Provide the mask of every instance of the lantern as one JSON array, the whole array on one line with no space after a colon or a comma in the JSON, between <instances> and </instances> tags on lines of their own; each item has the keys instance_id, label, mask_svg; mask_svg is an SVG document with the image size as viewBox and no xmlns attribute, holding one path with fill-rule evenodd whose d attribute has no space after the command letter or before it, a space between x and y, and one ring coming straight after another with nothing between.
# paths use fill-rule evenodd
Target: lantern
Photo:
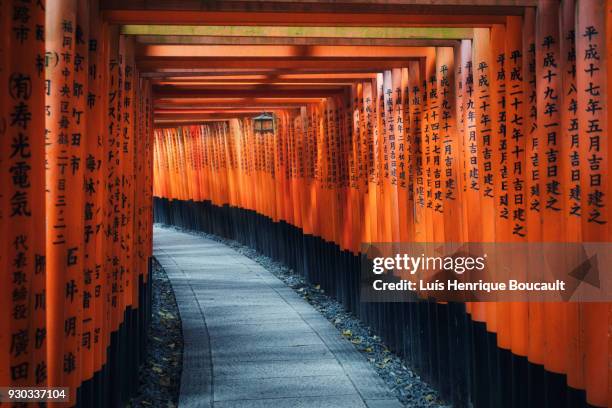
<instances>
[{"instance_id":1,"label":"lantern","mask_svg":"<svg viewBox=\"0 0 612 408\"><path fill-rule=\"evenodd\" d=\"M274 132L274 118L272 114L268 113L263 113L253 119L255 132L262 134L270 132Z\"/></svg>"}]
</instances>

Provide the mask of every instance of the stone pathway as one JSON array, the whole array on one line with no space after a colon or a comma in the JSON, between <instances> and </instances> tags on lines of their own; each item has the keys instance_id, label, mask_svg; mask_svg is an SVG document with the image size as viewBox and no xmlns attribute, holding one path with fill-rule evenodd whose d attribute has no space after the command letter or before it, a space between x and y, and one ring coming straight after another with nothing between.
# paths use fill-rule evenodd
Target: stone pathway
<instances>
[{"instance_id":1,"label":"stone pathway","mask_svg":"<svg viewBox=\"0 0 612 408\"><path fill-rule=\"evenodd\" d=\"M402 406L362 355L322 316L288 287L260 265L223 244L192 234L156 227L154 238L154 254L166 271L174 289L181 318L184 338L183 369L179 402L179 407L214 407L218 408L241 407L349 407L396 408Z\"/></svg>"}]
</instances>

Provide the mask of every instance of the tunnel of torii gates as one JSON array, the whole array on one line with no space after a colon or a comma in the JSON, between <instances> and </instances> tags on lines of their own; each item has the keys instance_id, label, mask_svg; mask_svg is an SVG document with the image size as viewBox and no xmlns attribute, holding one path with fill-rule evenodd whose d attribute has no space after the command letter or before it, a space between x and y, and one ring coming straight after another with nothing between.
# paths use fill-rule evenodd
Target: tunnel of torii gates
<instances>
[{"instance_id":1,"label":"tunnel of torii gates","mask_svg":"<svg viewBox=\"0 0 612 408\"><path fill-rule=\"evenodd\" d=\"M415 1L182 1L0 0L0 249L0 386L70 386L73 396L70 406L121 406L137 387L137 369L144 357L150 306L153 207L156 221L236 239L286 264L333 295L383 337L387 344L456 406L608 406L612 400L610 305L605 303L360 303L357 278L361 242L466 242L611 241L608 121L607 62L612 31L612 0L547 0ZM274 130L255 133L252 118L264 112L274 115Z\"/></svg>"}]
</instances>

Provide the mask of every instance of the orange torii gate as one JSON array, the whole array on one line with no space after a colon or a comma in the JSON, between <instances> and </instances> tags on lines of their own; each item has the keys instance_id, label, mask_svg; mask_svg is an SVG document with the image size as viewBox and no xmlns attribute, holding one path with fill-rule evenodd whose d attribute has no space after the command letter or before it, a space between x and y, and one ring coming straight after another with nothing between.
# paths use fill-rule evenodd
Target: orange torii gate
<instances>
[{"instance_id":1,"label":"orange torii gate","mask_svg":"<svg viewBox=\"0 0 612 408\"><path fill-rule=\"evenodd\" d=\"M388 70L380 65L377 78L353 80L346 94L330 98L320 89L321 102L306 104L300 111L276 108L277 125L275 134L251 134L252 150L229 146L240 162L259 162L257 173L221 167L241 182L224 185L231 190L219 198L212 192L201 200L210 219L222 216L239 232L232 236L284 261L338 297L381 331L393 329L379 325L391 308L364 310L350 294L350 270L359 264L346 254L360 254L359 241L439 240L521 242L557 239L564 233L569 241L575 236L565 230L576 215L576 191L564 183L600 183L602 175L586 162L577 181L571 154L591 156L587 131L593 132L593 118L580 120L580 115L606 115L585 92L597 82L586 80L585 69L597 70L592 75L602 75L601 65L567 59L574 40L578 55L605 49L597 36L604 32L605 22L589 17L582 34L570 30L569 11L579 2L542 2L536 14L532 8L523 16L511 16L495 27L475 29L473 40L465 40L454 50L440 47L411 63ZM608 369L601 366L611 355L602 348L607 337L598 325L606 325L608 305L511 303L468 304L466 308L474 322L482 322L480 350L473 356L475 389L471 397L477 405L488 406L509 398L519 403L539 400L544 404L581 399L577 389L585 390L589 404L606 406ZM601 228L606 203L604 183L580 199L591 209L580 230ZM205 144L240 136L240 129L251 129L251 117L239 115L231 121L241 121L220 133L218 125L202 121L200 133L212 135L198 140ZM434 382L442 381L443 374L437 367L445 353L415 363ZM182 208L172 197L157 189L160 217ZM180 162L186 168L171 175L159 167L157 176L172 185L188 182L182 176L192 164ZM512 370L536 381L540 387L517 391L521 378L512 378ZM439 305L425 314L439 319L452 305ZM244 189L258 195L256 201L232 200ZM291 240L281 245L263 244L264 237L270 235ZM501 389L484 389L490 378L495 378ZM299 216L286 208L291 202L302 207ZM569 133L576 122L585 129L577 134ZM401 351L402 347L387 331L388 341ZM214 121L212 113L201 111L202 119ZM446 328L448 335L458 335L457 328ZM423 339L419 342L421 354L428 347ZM603 117L598 121L598 131L604 132ZM298 245L299 256L286 246ZM598 149L606 150L602 139L597 141ZM155 141L163 145L165 138L158 136ZM429 328L432 337L441 329ZM183 127L182 132L194 132L194 128ZM493 344L487 336L495 332ZM455 397L459 390L446 391ZM559 230L546 229L549 223ZM603 161L596 161L601 172Z\"/></svg>"},{"instance_id":2,"label":"orange torii gate","mask_svg":"<svg viewBox=\"0 0 612 408\"><path fill-rule=\"evenodd\" d=\"M2 53L2 92L1 171L3 179L0 183L1 289L0 382L2 386L70 387L65 405L98 406L116 406L127 398L137 384L134 379L145 350L144 332L148 326L150 297L148 281L151 250L153 145L151 141L153 109L149 82L141 78L134 64L134 53L127 39L119 38L101 17L98 1L32 2L13 0L0 4L3 34Z\"/></svg>"}]
</instances>

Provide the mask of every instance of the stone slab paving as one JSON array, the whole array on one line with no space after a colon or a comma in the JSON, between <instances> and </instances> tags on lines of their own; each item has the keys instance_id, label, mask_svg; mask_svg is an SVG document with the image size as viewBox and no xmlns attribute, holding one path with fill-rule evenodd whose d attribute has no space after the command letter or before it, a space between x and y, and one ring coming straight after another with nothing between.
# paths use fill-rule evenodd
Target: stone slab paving
<instances>
[{"instance_id":1,"label":"stone slab paving","mask_svg":"<svg viewBox=\"0 0 612 408\"><path fill-rule=\"evenodd\" d=\"M179 401L179 407L253 408L266 407L282 408L287 407L345 407L396 408L402 406L364 357L323 317L291 289L254 261L218 242L197 235L156 227L154 233L154 254L166 271L174 289L182 322L184 339L183 368Z\"/></svg>"}]
</instances>

